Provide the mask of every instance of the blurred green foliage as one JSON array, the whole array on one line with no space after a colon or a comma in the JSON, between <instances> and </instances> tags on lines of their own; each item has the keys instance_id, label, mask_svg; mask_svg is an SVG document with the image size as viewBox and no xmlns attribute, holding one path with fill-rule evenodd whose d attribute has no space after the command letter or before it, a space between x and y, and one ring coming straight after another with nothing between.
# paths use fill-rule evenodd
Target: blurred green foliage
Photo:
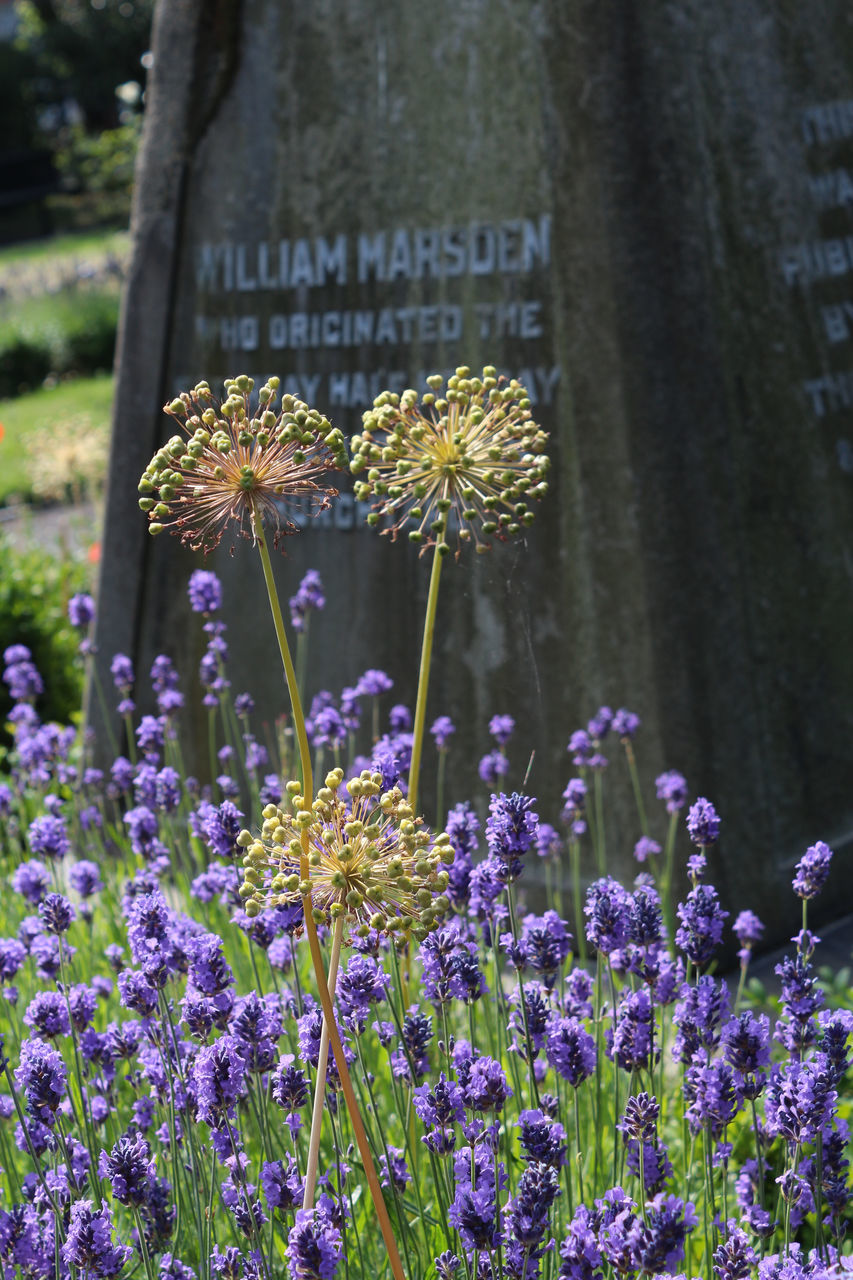
<instances>
[{"instance_id":1,"label":"blurred green foliage","mask_svg":"<svg viewBox=\"0 0 853 1280\"><path fill-rule=\"evenodd\" d=\"M79 637L67 619L67 602L74 593L91 590L92 566L68 556L52 557L39 550L17 551L0 539L0 656L11 644L25 644L30 650L45 685L45 692L35 703L41 719L67 723L81 709L83 670L78 654ZM0 726L5 724L11 705L6 687L3 683L0 687ZM3 729L5 743L10 742Z\"/></svg>"},{"instance_id":2,"label":"blurred green foliage","mask_svg":"<svg viewBox=\"0 0 853 1280\"><path fill-rule=\"evenodd\" d=\"M134 117L130 122L97 134L89 134L79 124L62 131L55 155L56 165L63 181L63 192L51 198L49 202L57 225L75 228L108 225L125 225L129 222L135 161L141 130L141 117Z\"/></svg>"},{"instance_id":3,"label":"blurred green foliage","mask_svg":"<svg viewBox=\"0 0 853 1280\"><path fill-rule=\"evenodd\" d=\"M68 289L56 294L24 301L15 305L0 321L0 399L8 399L39 386L50 373L58 376L91 374L112 369L118 319L118 288L109 290Z\"/></svg>"},{"instance_id":4,"label":"blurred green foliage","mask_svg":"<svg viewBox=\"0 0 853 1280\"><path fill-rule=\"evenodd\" d=\"M25 86L29 102L44 115L52 108L59 108L70 99L77 103L86 132L93 133L114 129L121 123L121 104L114 94L117 86L128 81L143 81L142 56L148 51L154 0L17 0L18 28L16 48L30 57L36 72Z\"/></svg>"}]
</instances>

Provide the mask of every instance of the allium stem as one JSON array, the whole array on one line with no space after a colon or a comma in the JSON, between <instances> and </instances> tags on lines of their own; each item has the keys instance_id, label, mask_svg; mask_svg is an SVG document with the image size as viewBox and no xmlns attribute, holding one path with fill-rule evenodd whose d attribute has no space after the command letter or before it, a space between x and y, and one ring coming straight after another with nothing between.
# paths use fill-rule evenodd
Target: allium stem
<instances>
[{"instance_id":1,"label":"allium stem","mask_svg":"<svg viewBox=\"0 0 853 1280\"><path fill-rule=\"evenodd\" d=\"M418 813L417 800L421 757L426 715L426 707L441 566L443 557L442 548L445 544L438 542L434 550L423 635L418 688L413 730L413 739L411 761L409 773L409 802L414 813Z\"/></svg>"},{"instance_id":2,"label":"allium stem","mask_svg":"<svg viewBox=\"0 0 853 1280\"><path fill-rule=\"evenodd\" d=\"M317 1181L320 1139L323 1119L325 1084L330 1040L328 1025L324 1017L321 1031L309 1148L304 1187L303 1208L307 1209L312 1208ZM327 981L329 994L334 998L344 925L344 916L340 915L335 923Z\"/></svg>"},{"instance_id":3,"label":"allium stem","mask_svg":"<svg viewBox=\"0 0 853 1280\"><path fill-rule=\"evenodd\" d=\"M314 917L310 892L304 901L305 925L318 993L349 1115L395 1280L404 1280L402 1264L371 1153L368 1139L358 1107L334 1014L332 1002L327 983L316 925ZM310 751L296 678L276 589L267 543L262 524L260 511L255 507L253 511L253 524L274 624L292 706L293 720L300 753L304 802L309 808L313 798L313 778L311 770ZM309 834L306 828L302 838L301 876L305 880L309 880L308 846ZM325 1083L318 1077L318 1088Z\"/></svg>"}]
</instances>

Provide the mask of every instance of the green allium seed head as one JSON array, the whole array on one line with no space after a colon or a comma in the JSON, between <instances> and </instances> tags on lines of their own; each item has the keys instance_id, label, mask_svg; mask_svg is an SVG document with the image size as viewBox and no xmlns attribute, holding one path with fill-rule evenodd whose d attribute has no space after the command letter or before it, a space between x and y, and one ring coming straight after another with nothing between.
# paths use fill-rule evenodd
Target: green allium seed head
<instances>
[{"instance_id":1,"label":"green allium seed head","mask_svg":"<svg viewBox=\"0 0 853 1280\"><path fill-rule=\"evenodd\" d=\"M462 543L473 540L478 553L489 549L489 538L506 539L528 526L533 517L527 501L544 497L549 461L546 453L547 435L531 418L529 394L517 380L498 380L494 366L485 366L481 377L472 377L468 366L460 366L448 380L444 397L436 396L444 384L441 375L432 375L425 380L432 390L420 399L412 388L399 394L384 391L364 415L361 433L353 437L351 470L356 477L355 498L374 503L368 523L375 526L382 517L391 522L383 531L394 537L409 523L409 539L424 549L437 544L441 555L449 549L446 537L450 526L455 530L458 556Z\"/></svg>"},{"instance_id":2,"label":"green allium seed head","mask_svg":"<svg viewBox=\"0 0 853 1280\"><path fill-rule=\"evenodd\" d=\"M305 498L314 512L327 508L338 491L321 480L327 471L349 465L343 435L318 412L289 394L282 397L276 413L279 379L271 378L260 390L254 408L252 379L243 375L225 382L225 400L217 401L204 381L165 406L165 412L178 420L186 436L173 436L153 457L139 483L140 506L148 515L152 534L169 526L193 550L212 551L232 522L243 536L253 536L255 514L271 527L276 545L282 534L297 533L297 525L282 518L279 503L285 497Z\"/></svg>"},{"instance_id":3,"label":"green allium seed head","mask_svg":"<svg viewBox=\"0 0 853 1280\"><path fill-rule=\"evenodd\" d=\"M260 836L256 839L241 831L237 842L246 853L241 897L259 909L299 901L311 893L314 918L322 924L344 915L351 930L375 928L385 932L420 938L439 924L449 907L444 891L447 885L445 866L454 852L445 833L432 837L397 787L383 792L381 774L366 770L348 784L349 804L343 799L343 770L331 770L309 809L305 809L299 783L288 783L289 807L265 806ZM308 880L301 879L303 832L307 833Z\"/></svg>"}]
</instances>

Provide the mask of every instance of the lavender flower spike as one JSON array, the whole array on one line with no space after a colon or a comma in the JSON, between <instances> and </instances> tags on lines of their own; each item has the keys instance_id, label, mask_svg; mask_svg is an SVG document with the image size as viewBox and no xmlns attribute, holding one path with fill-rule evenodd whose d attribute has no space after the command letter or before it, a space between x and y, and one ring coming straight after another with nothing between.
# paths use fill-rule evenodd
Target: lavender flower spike
<instances>
[{"instance_id":1,"label":"lavender flower spike","mask_svg":"<svg viewBox=\"0 0 853 1280\"><path fill-rule=\"evenodd\" d=\"M688 812L686 823L689 835L693 843L704 849L709 847L716 843L719 837L720 820L714 806L707 799L699 797Z\"/></svg>"},{"instance_id":2,"label":"lavender flower spike","mask_svg":"<svg viewBox=\"0 0 853 1280\"><path fill-rule=\"evenodd\" d=\"M809 900L817 896L824 886L829 873L830 864L833 854L831 849L823 841L818 841L815 845L808 848L795 868L796 874L792 883L795 892L801 899Z\"/></svg>"}]
</instances>

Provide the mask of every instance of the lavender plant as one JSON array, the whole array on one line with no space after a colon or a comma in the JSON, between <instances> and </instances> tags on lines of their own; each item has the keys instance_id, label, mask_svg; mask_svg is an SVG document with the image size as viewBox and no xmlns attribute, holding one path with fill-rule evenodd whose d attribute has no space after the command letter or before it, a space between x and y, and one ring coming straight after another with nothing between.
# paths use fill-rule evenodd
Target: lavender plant
<instances>
[{"instance_id":1,"label":"lavender plant","mask_svg":"<svg viewBox=\"0 0 853 1280\"><path fill-rule=\"evenodd\" d=\"M832 882L832 851L821 841L805 852L793 874L803 916L792 952L779 967L781 1001L757 1006L746 976L763 927L752 910L721 901L707 875L720 825L715 808L672 772L658 779L659 809L637 807L637 880L623 884L611 872L609 797L622 783L642 802L641 725L629 711L601 709L571 739L564 812L548 824L533 796L493 791L485 811L452 794L443 833L427 831L411 798L412 732L399 705L378 718L393 677L369 671L354 689L318 693L297 762L259 753L250 698L233 692L227 648L218 643L201 679L211 706L212 781L200 785L183 767L184 693L166 654L145 674L116 656L116 694L130 730L126 751L103 772L90 766L86 736L40 721L42 675L19 645L5 655L14 746L0 790L3 894L0 966L4 997L0 1059L0 1260L4 1274L29 1279L143 1275L150 1280L370 1277L401 1273L411 1280L607 1280L681 1276L791 1280L848 1274L850 1267L850 997L832 1002L819 976L807 905ZM219 581L206 572L188 585L206 635L221 642ZM394 1261L378 1223L368 1166L357 1143L359 1122L400 1259ZM715 971L729 928L740 947L740 969L729 986ZM159 714L139 717L130 696L150 680ZM339 755L314 795L312 752ZM453 753L452 721L432 726L436 752ZM499 748L511 732L504 708L491 729ZM314 931L323 982L300 940ZM626 763L606 763L614 741Z\"/></svg>"}]
</instances>

